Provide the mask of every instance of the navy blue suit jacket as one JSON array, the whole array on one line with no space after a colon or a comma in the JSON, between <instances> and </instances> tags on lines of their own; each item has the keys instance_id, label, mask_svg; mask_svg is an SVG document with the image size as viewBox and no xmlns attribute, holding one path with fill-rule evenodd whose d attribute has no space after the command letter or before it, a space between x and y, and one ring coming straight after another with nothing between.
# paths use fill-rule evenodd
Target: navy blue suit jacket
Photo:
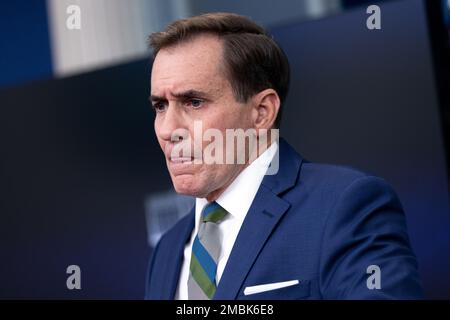
<instances>
[{"instance_id":1,"label":"navy blue suit jacket","mask_svg":"<svg viewBox=\"0 0 450 320\"><path fill-rule=\"evenodd\" d=\"M213 299L413 299L422 297L422 290L419 278L416 259L409 242L404 214L400 202L392 188L382 179L349 168L307 162L285 141L281 138L279 149L279 170L277 174L265 176L245 219L235 243ZM149 265L146 294L146 299L174 299L183 259L184 247L189 239L194 226L194 208L192 211L163 236L154 251ZM299 279L299 284L252 295L244 295L244 289L249 286L287 281ZM368 274L366 269L373 264L380 267L380 289L369 289L367 285Z\"/></svg>"}]
</instances>

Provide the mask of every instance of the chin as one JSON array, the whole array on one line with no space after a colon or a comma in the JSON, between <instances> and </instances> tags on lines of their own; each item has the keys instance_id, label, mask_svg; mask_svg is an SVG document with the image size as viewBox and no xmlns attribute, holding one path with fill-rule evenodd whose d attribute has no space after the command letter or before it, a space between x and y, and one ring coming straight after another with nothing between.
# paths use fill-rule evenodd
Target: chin
<instances>
[{"instance_id":1,"label":"chin","mask_svg":"<svg viewBox=\"0 0 450 320\"><path fill-rule=\"evenodd\" d=\"M198 185L198 181L195 181L192 176L188 177L179 176L177 177L172 178L173 185L175 190L178 194L181 194L196 197L202 197L202 190L201 186Z\"/></svg>"}]
</instances>

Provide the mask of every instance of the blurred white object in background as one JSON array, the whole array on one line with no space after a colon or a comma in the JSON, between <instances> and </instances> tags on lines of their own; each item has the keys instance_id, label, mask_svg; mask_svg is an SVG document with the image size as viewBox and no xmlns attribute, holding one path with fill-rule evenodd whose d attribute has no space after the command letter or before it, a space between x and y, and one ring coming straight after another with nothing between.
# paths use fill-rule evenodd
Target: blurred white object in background
<instances>
[{"instance_id":1,"label":"blurred white object in background","mask_svg":"<svg viewBox=\"0 0 450 320\"><path fill-rule=\"evenodd\" d=\"M144 58L149 52L147 45L147 38L150 33L162 30L169 23L177 19L209 12L225 11L244 15L267 27L283 23L292 20L305 20L321 17L338 12L341 8L341 0L284 0L274 4L272 0L250 0L240 1L218 0L67 0L47 0L47 7L54 74L58 77L67 76ZM70 16L66 9L70 6L79 6L81 15L81 30L69 29L66 24L67 20Z\"/></svg>"},{"instance_id":2,"label":"blurred white object in background","mask_svg":"<svg viewBox=\"0 0 450 320\"><path fill-rule=\"evenodd\" d=\"M57 77L72 75L143 58L149 53L147 46L147 38L150 33L162 29L170 21L189 15L187 1L168 0L47 0L47 7L50 32L50 38L54 73ZM70 29L66 27L66 22L70 15L67 11L68 6L79 6L81 15L81 29Z\"/></svg>"},{"instance_id":3,"label":"blurred white object in background","mask_svg":"<svg viewBox=\"0 0 450 320\"><path fill-rule=\"evenodd\" d=\"M148 197L145 202L145 211L147 228L148 242L150 246L155 247L161 236L175 224L179 220L186 215L195 204L195 198L178 194L173 191L167 191L165 192L153 194Z\"/></svg>"}]
</instances>

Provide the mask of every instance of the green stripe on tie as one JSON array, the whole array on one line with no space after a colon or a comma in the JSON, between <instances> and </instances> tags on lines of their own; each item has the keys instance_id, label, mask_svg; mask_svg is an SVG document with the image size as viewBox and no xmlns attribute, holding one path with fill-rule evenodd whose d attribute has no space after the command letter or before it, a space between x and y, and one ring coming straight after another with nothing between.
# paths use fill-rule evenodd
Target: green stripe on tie
<instances>
[{"instance_id":1,"label":"green stripe on tie","mask_svg":"<svg viewBox=\"0 0 450 320\"><path fill-rule=\"evenodd\" d=\"M205 217L203 217L203 221L206 222L211 222L216 223L223 219L227 214L227 211L224 209L220 207L219 207Z\"/></svg>"},{"instance_id":2,"label":"green stripe on tie","mask_svg":"<svg viewBox=\"0 0 450 320\"><path fill-rule=\"evenodd\" d=\"M206 295L210 300L214 296L216 289L216 288L215 284L211 282L198 260L194 254L193 253L191 257L190 270L192 275L196 281L199 286Z\"/></svg>"},{"instance_id":3,"label":"green stripe on tie","mask_svg":"<svg viewBox=\"0 0 450 320\"><path fill-rule=\"evenodd\" d=\"M188 281L188 296L190 300L199 300L212 299L216 293L217 287L216 279L217 275L217 265L220 255L221 248L220 231L217 224L229 213L214 201L209 203L203 208L198 232L193 243L192 248L191 261L189 266L190 270Z\"/></svg>"}]
</instances>

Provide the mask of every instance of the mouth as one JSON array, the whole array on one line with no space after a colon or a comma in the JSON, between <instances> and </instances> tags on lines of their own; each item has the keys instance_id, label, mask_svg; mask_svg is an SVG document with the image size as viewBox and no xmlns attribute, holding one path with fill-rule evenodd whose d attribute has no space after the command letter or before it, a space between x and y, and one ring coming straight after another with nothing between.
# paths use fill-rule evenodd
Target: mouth
<instances>
[{"instance_id":1,"label":"mouth","mask_svg":"<svg viewBox=\"0 0 450 320\"><path fill-rule=\"evenodd\" d=\"M168 160L167 165L169 170L172 175L176 176L189 174L193 174L195 171L194 161L194 157L170 157L166 159Z\"/></svg>"},{"instance_id":2,"label":"mouth","mask_svg":"<svg viewBox=\"0 0 450 320\"><path fill-rule=\"evenodd\" d=\"M193 162L194 161L194 157L169 157L169 161L172 163L179 164L188 164Z\"/></svg>"}]
</instances>

